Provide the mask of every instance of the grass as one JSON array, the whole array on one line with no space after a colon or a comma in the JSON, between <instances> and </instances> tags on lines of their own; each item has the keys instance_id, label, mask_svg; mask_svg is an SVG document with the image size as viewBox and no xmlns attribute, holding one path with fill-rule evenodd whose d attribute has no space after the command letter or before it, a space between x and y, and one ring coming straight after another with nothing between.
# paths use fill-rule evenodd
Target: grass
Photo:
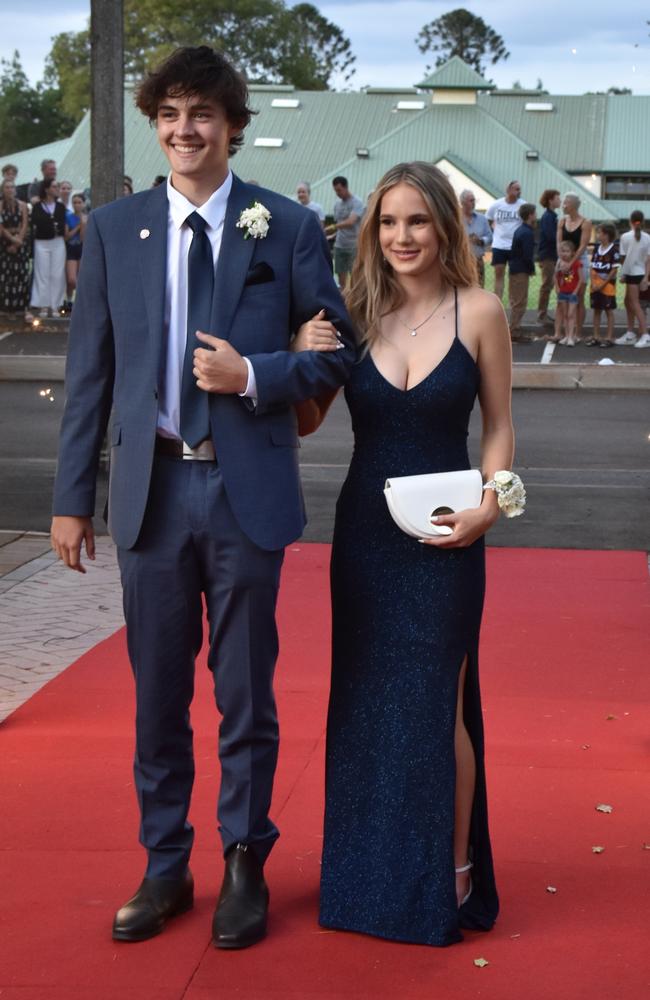
<instances>
[{"instance_id":1,"label":"grass","mask_svg":"<svg viewBox=\"0 0 650 1000\"><path fill-rule=\"evenodd\" d=\"M536 269L535 275L531 277L529 284L528 301L528 309L536 310L538 301L541 279L539 271ZM486 280L485 281L485 288L494 292L494 269L490 264L486 262L485 269ZM624 291L624 287L621 282L617 282L617 308L623 308ZM506 280L503 300L506 307L509 301L508 294L508 275L506 269ZM554 307L555 303L555 295L553 291L551 294L550 307ZM585 300L585 304L589 307L589 290L587 289Z\"/></svg>"}]
</instances>

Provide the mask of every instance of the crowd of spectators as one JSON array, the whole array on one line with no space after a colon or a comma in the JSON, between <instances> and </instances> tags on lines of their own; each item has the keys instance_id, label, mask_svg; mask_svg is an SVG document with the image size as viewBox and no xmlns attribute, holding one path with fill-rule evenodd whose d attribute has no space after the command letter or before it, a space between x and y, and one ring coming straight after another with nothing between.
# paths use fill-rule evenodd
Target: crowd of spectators
<instances>
[{"instance_id":1,"label":"crowd of spectators","mask_svg":"<svg viewBox=\"0 0 650 1000\"><path fill-rule=\"evenodd\" d=\"M491 244L495 294L503 299L506 267L509 272L510 335L515 343L522 338L522 324L528 303L530 279L539 271L539 294L536 311L538 325L550 328L548 340L571 347L580 342L588 346L632 345L639 348L650 347L645 311L650 298L650 235L644 229L644 214L637 209L630 214L630 230L619 237L612 223L603 223L594 228L590 219L581 214L581 201L578 193L570 192L561 197L559 190L546 189L538 199L543 211L538 221L535 205L522 199L520 182L513 180L508 184L504 196L491 203L484 216L476 212L474 193L465 189L460 196L461 213L477 264L479 284L484 285L485 275L483 258ZM617 280L625 285L626 331L617 339L614 335ZM587 293L589 306L593 312L593 329L589 335L584 331ZM555 317L548 310L553 291L556 298ZM605 317L605 333L601 337L601 320Z\"/></svg>"},{"instance_id":2,"label":"crowd of spectators","mask_svg":"<svg viewBox=\"0 0 650 1000\"><path fill-rule=\"evenodd\" d=\"M2 167L0 187L0 312L22 314L28 323L34 324L45 318L69 313L73 305L89 207L89 191L75 192L69 180L57 180L57 165L53 159L44 159L41 164L41 179L18 186L17 167L9 162ZM123 195L134 193L131 178L124 176Z\"/></svg>"},{"instance_id":3,"label":"crowd of spectators","mask_svg":"<svg viewBox=\"0 0 650 1000\"><path fill-rule=\"evenodd\" d=\"M630 229L619 238L615 226L605 222L596 227L580 212L581 198L572 191L562 196L558 190L546 189L539 198L542 213L538 220L535 205L523 199L520 181L512 179L501 198L494 200L485 213L477 212L475 192L465 188L459 195L460 209L482 288L486 281L485 258L490 255L496 294L503 299L507 269L508 273L510 334L514 342L522 338L522 325L528 305L530 280L539 272L539 289L536 313L538 326L548 327L548 340L566 345L650 347L645 311L650 298L650 235L644 229L644 214L636 209L630 216ZM69 180L58 181L56 161L46 158L41 165L42 178L18 188L16 166L4 164L0 186L0 312L24 313L27 322L72 310L89 206L89 192L74 192ZM366 204L352 192L346 177L336 176L332 183L334 197L330 213L312 199L310 183L302 181L297 185L296 199L318 216L331 247L334 270L341 288L346 286L356 254L358 236ZM617 280L625 284L626 331L616 339L614 333ZM586 292L593 315L593 329L588 337L584 333ZM133 194L132 178L124 176L123 195ZM162 174L154 178L152 187L167 182ZM555 315L548 310L554 294ZM601 320L605 320L605 332L601 337Z\"/></svg>"}]
</instances>

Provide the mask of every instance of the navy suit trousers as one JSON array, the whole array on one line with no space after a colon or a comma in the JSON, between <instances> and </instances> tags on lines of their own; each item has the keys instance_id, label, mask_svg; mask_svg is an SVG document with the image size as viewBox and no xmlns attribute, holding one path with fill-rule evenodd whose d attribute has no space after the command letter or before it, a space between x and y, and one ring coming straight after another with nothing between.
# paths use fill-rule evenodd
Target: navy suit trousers
<instances>
[{"instance_id":1,"label":"navy suit trousers","mask_svg":"<svg viewBox=\"0 0 650 1000\"><path fill-rule=\"evenodd\" d=\"M143 526L134 549L118 549L130 661L135 675L137 712L136 727L135 781L141 815L140 839L148 854L147 877L181 878L187 866L194 835L187 818L194 776L194 764L190 708L194 687L194 664L203 640L203 599L206 605L209 628L208 663L214 678L216 704L221 715L219 738L221 781L217 813L224 851L237 841L251 845L263 863L279 833L268 816L278 749L278 726L272 682L278 647L275 610L284 550L267 551L257 547L242 531L233 516L217 463L156 457Z\"/></svg>"}]
</instances>

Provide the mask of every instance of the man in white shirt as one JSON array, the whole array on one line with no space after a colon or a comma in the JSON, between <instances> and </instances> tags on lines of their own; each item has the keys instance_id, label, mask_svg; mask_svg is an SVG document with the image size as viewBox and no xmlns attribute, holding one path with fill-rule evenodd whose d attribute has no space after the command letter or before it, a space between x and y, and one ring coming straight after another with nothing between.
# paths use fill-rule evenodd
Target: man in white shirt
<instances>
[{"instance_id":1,"label":"man in white shirt","mask_svg":"<svg viewBox=\"0 0 650 1000\"><path fill-rule=\"evenodd\" d=\"M160 933L168 920L193 906L193 881L188 865L194 834L188 816L194 769L189 711L193 693L194 660L201 646L204 601L209 621L208 661L222 718L219 731L221 774L218 814L226 870L213 921L213 941L218 948L244 948L266 934L268 894L262 867L279 833L268 815L279 740L272 681L278 645L274 614L284 547L301 534L305 521L298 471L296 418L292 404L335 388L344 382L354 359L352 328L331 273L324 235L315 214L271 191L245 184L230 172L228 160L240 146L251 114L244 80L222 55L205 46L177 50L138 90L138 106L154 124L171 169L167 183L94 210L88 221L77 298L70 331L66 377L67 400L62 423L53 508L52 545L68 567L82 572L81 547L93 559L95 479L103 435L112 409L108 526L117 546L137 704L135 781L141 815L140 839L147 852L147 871L138 891L115 915L112 937L119 941L141 941ZM300 325L322 310L339 331L344 348L335 352L290 352L290 340Z\"/></svg>"},{"instance_id":2,"label":"man in white shirt","mask_svg":"<svg viewBox=\"0 0 650 1000\"><path fill-rule=\"evenodd\" d=\"M519 207L525 203L521 195L521 185L519 181L513 180L508 184L504 197L496 200L487 210L486 217L490 222L493 230L492 251L492 263L495 275L495 293L502 300L504 287L505 269L509 259L514 233L520 224Z\"/></svg>"}]
</instances>

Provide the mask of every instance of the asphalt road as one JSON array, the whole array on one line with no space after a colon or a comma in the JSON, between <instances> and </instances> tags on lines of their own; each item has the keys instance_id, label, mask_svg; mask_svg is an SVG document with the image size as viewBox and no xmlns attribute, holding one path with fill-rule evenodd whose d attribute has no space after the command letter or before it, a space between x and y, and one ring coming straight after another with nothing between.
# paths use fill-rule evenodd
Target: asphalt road
<instances>
[{"instance_id":1,"label":"asphalt road","mask_svg":"<svg viewBox=\"0 0 650 1000\"><path fill-rule=\"evenodd\" d=\"M489 544L500 546L650 550L650 400L647 392L614 392L517 390L513 401L517 441L516 468L525 480L529 503L524 517L511 520L500 519L489 535ZM55 467L56 444L63 403L62 385L25 382L0 382L0 529L48 531L51 491ZM346 404L339 397L319 432L303 440L300 454L309 522L304 538L309 541L330 541L335 503L353 447ZM477 460L480 417L475 411L471 424L470 445L473 461ZM106 475L99 473L97 511L102 512L106 491ZM101 518L96 520L97 531L105 531Z\"/></svg>"}]
</instances>

